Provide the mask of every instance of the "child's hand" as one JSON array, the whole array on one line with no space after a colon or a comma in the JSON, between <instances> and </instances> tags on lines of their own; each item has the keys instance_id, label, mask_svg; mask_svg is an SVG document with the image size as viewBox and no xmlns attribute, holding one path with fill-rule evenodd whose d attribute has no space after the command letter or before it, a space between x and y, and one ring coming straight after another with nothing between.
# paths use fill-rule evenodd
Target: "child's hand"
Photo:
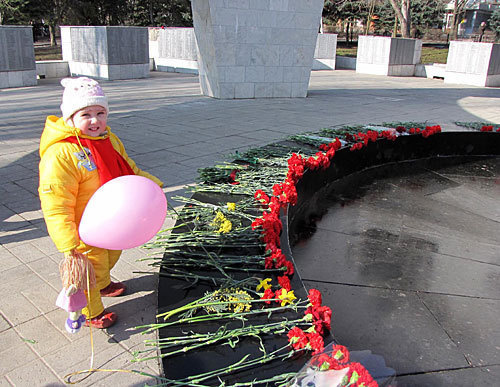
<instances>
[{"instance_id":1,"label":"child's hand","mask_svg":"<svg viewBox=\"0 0 500 387\"><path fill-rule=\"evenodd\" d=\"M86 255L75 249L65 252L64 253L64 258L59 267L63 286L70 291L72 284L77 289L87 290L87 287L91 288L95 287L96 282L95 277L95 272L92 264L88 259ZM88 272L88 278L87 275L87 270Z\"/></svg>"},{"instance_id":2,"label":"child's hand","mask_svg":"<svg viewBox=\"0 0 500 387\"><path fill-rule=\"evenodd\" d=\"M66 290L66 296L69 297L76 293L78 290L78 288L73 284L71 284Z\"/></svg>"}]
</instances>

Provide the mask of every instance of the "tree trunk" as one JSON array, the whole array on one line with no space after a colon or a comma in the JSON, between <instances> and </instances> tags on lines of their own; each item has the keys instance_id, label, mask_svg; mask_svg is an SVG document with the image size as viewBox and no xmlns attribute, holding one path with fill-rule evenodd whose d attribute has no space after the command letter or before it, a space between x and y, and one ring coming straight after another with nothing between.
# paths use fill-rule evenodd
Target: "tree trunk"
<instances>
[{"instance_id":1,"label":"tree trunk","mask_svg":"<svg viewBox=\"0 0 500 387\"><path fill-rule=\"evenodd\" d=\"M350 44L349 39L350 22L351 21L347 21L346 26L346 42L348 46Z\"/></svg>"},{"instance_id":2,"label":"tree trunk","mask_svg":"<svg viewBox=\"0 0 500 387\"><path fill-rule=\"evenodd\" d=\"M56 25L53 24L49 24L50 46L57 46L56 35Z\"/></svg>"},{"instance_id":3,"label":"tree trunk","mask_svg":"<svg viewBox=\"0 0 500 387\"><path fill-rule=\"evenodd\" d=\"M401 26L401 33L403 38L409 38L410 36L411 23L410 14L410 0L401 0L401 6L397 5L396 0L389 0L396 14Z\"/></svg>"},{"instance_id":4,"label":"tree trunk","mask_svg":"<svg viewBox=\"0 0 500 387\"><path fill-rule=\"evenodd\" d=\"M450 40L456 40L458 36L458 28L460 24L461 20L461 15L463 11L465 4L465 0L455 0L452 18L452 29L450 35Z\"/></svg>"}]
</instances>

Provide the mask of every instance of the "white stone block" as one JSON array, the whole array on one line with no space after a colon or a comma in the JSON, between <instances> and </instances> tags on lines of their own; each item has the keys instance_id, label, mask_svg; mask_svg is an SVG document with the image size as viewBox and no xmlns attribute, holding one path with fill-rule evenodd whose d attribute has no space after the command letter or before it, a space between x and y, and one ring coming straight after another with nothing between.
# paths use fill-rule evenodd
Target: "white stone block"
<instances>
[{"instance_id":1,"label":"white stone block","mask_svg":"<svg viewBox=\"0 0 500 387\"><path fill-rule=\"evenodd\" d=\"M6 72L0 72L0 88L7 88L11 87L9 85L8 73Z\"/></svg>"},{"instance_id":2,"label":"white stone block","mask_svg":"<svg viewBox=\"0 0 500 387\"><path fill-rule=\"evenodd\" d=\"M279 65L282 66L292 66L293 64L296 53L295 47L291 45L279 45L278 44L277 49L279 49Z\"/></svg>"},{"instance_id":3,"label":"white stone block","mask_svg":"<svg viewBox=\"0 0 500 387\"><path fill-rule=\"evenodd\" d=\"M253 45L250 49L250 64L259 66L279 66L279 52L275 46L267 45Z\"/></svg>"},{"instance_id":4,"label":"white stone block","mask_svg":"<svg viewBox=\"0 0 500 387\"><path fill-rule=\"evenodd\" d=\"M302 45L304 46L299 46L295 48L295 57L292 63L292 65L299 66L306 66L310 68L311 68L312 64L314 51L315 47L313 46L308 46Z\"/></svg>"},{"instance_id":5,"label":"white stone block","mask_svg":"<svg viewBox=\"0 0 500 387\"><path fill-rule=\"evenodd\" d=\"M300 83L294 82L296 83L291 83L291 97L294 98L304 98L307 96L308 82L304 82Z\"/></svg>"},{"instance_id":6,"label":"white stone block","mask_svg":"<svg viewBox=\"0 0 500 387\"><path fill-rule=\"evenodd\" d=\"M243 66L226 66L225 69L225 82L231 82L236 83L241 82L245 82L245 67Z\"/></svg>"},{"instance_id":7,"label":"white stone block","mask_svg":"<svg viewBox=\"0 0 500 387\"><path fill-rule=\"evenodd\" d=\"M221 45L215 45L215 58L220 65L225 66L232 66L236 65L236 52L237 44L229 44Z\"/></svg>"},{"instance_id":8,"label":"white stone block","mask_svg":"<svg viewBox=\"0 0 500 387\"><path fill-rule=\"evenodd\" d=\"M235 84L233 83L221 82L220 85L219 89L219 93L214 95L216 98L229 99L234 99L235 97Z\"/></svg>"},{"instance_id":9,"label":"white stone block","mask_svg":"<svg viewBox=\"0 0 500 387\"><path fill-rule=\"evenodd\" d=\"M272 28L276 27L277 21L280 14L280 12L276 11L272 11L266 10L264 11L258 11L256 12L257 16L257 26L263 28Z\"/></svg>"},{"instance_id":10,"label":"white stone block","mask_svg":"<svg viewBox=\"0 0 500 387\"><path fill-rule=\"evenodd\" d=\"M255 98L272 98L273 96L273 84L271 83L266 82L264 83L256 83L255 86Z\"/></svg>"},{"instance_id":11,"label":"white stone block","mask_svg":"<svg viewBox=\"0 0 500 387\"><path fill-rule=\"evenodd\" d=\"M264 82L265 78L265 67L263 66L245 66L245 82Z\"/></svg>"},{"instance_id":12,"label":"white stone block","mask_svg":"<svg viewBox=\"0 0 500 387\"><path fill-rule=\"evenodd\" d=\"M288 0L270 0L269 10L283 11L287 11L288 9Z\"/></svg>"},{"instance_id":13,"label":"white stone block","mask_svg":"<svg viewBox=\"0 0 500 387\"><path fill-rule=\"evenodd\" d=\"M291 96L291 88L292 84L290 83L273 83L273 97L276 98L283 98L281 97L290 98Z\"/></svg>"},{"instance_id":14,"label":"white stone block","mask_svg":"<svg viewBox=\"0 0 500 387\"><path fill-rule=\"evenodd\" d=\"M336 60L334 59L318 59L314 58L313 63L312 69L315 70L334 70L336 65Z\"/></svg>"},{"instance_id":15,"label":"white stone block","mask_svg":"<svg viewBox=\"0 0 500 387\"><path fill-rule=\"evenodd\" d=\"M249 9L250 5L250 1L255 1L253 0L228 0L225 6L229 8L248 9Z\"/></svg>"},{"instance_id":16,"label":"white stone block","mask_svg":"<svg viewBox=\"0 0 500 387\"><path fill-rule=\"evenodd\" d=\"M8 71L7 73L8 79L8 83L9 87L22 87L23 85L23 75L21 71Z\"/></svg>"},{"instance_id":17,"label":"white stone block","mask_svg":"<svg viewBox=\"0 0 500 387\"><path fill-rule=\"evenodd\" d=\"M272 82L274 83L279 82L283 82L284 72L284 67L278 66L267 66L265 67L264 80L266 82Z\"/></svg>"},{"instance_id":18,"label":"white stone block","mask_svg":"<svg viewBox=\"0 0 500 387\"><path fill-rule=\"evenodd\" d=\"M358 73L376 75L388 75L389 68L388 66L383 64L363 63L357 62L356 65L356 72Z\"/></svg>"},{"instance_id":19,"label":"white stone block","mask_svg":"<svg viewBox=\"0 0 500 387\"><path fill-rule=\"evenodd\" d=\"M247 45L236 45L235 52L235 64L239 66L240 65L247 66L254 65L253 63L252 65L251 54L251 50L249 50L249 46Z\"/></svg>"},{"instance_id":20,"label":"white stone block","mask_svg":"<svg viewBox=\"0 0 500 387\"><path fill-rule=\"evenodd\" d=\"M398 76L407 77L414 76L415 72L415 65L411 64L413 65L392 65L388 67L387 75L390 76Z\"/></svg>"},{"instance_id":21,"label":"white stone block","mask_svg":"<svg viewBox=\"0 0 500 387\"><path fill-rule=\"evenodd\" d=\"M27 70L21 72L22 74L23 86L33 86L37 85L37 83L36 70Z\"/></svg>"},{"instance_id":22,"label":"white stone block","mask_svg":"<svg viewBox=\"0 0 500 387\"><path fill-rule=\"evenodd\" d=\"M250 9L261 10L269 10L270 8L270 0L251 0L249 3L249 7Z\"/></svg>"},{"instance_id":23,"label":"white stone block","mask_svg":"<svg viewBox=\"0 0 500 387\"><path fill-rule=\"evenodd\" d=\"M380 75L407 76L413 76L415 71L415 62L420 60L421 45L421 41L414 39L395 38L378 36L358 36L358 50L356 64L356 72L361 73Z\"/></svg>"},{"instance_id":24,"label":"white stone block","mask_svg":"<svg viewBox=\"0 0 500 387\"><path fill-rule=\"evenodd\" d=\"M255 98L255 83L251 82L241 82L235 84L235 98Z\"/></svg>"},{"instance_id":25,"label":"white stone block","mask_svg":"<svg viewBox=\"0 0 500 387\"><path fill-rule=\"evenodd\" d=\"M500 86L498 80L500 72L500 44L476 42L462 42L452 41L450 44L444 79L445 83L451 83L466 84L478 86Z\"/></svg>"}]
</instances>

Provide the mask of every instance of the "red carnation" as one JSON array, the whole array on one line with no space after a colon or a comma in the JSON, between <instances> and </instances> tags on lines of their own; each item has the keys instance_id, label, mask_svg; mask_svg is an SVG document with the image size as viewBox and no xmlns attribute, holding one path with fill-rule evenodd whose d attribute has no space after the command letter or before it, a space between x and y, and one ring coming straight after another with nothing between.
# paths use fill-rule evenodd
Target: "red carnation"
<instances>
[{"instance_id":1,"label":"red carnation","mask_svg":"<svg viewBox=\"0 0 500 387\"><path fill-rule=\"evenodd\" d=\"M281 276L277 277L279 285L283 288L290 292L291 288L291 285L288 276L284 275L285 276Z\"/></svg>"},{"instance_id":2,"label":"red carnation","mask_svg":"<svg viewBox=\"0 0 500 387\"><path fill-rule=\"evenodd\" d=\"M289 331L287 335L289 340L289 342L295 350L299 350L304 348L306 347L308 343L308 339L306 335L300 328L296 327L294 327Z\"/></svg>"},{"instance_id":3,"label":"red carnation","mask_svg":"<svg viewBox=\"0 0 500 387\"><path fill-rule=\"evenodd\" d=\"M317 333L317 332L307 333L307 339L308 337L310 347L313 351L313 355L317 354L323 351L324 349L324 343L323 339L320 334Z\"/></svg>"},{"instance_id":4,"label":"red carnation","mask_svg":"<svg viewBox=\"0 0 500 387\"><path fill-rule=\"evenodd\" d=\"M322 297L321 292L315 289L310 289L308 294L308 298L311 304L315 307L321 306L322 302Z\"/></svg>"},{"instance_id":5,"label":"red carnation","mask_svg":"<svg viewBox=\"0 0 500 387\"><path fill-rule=\"evenodd\" d=\"M274 292L270 289L272 288L269 288L265 290L264 293L261 298L262 299L269 300L264 302L267 304L270 304L271 302L271 300L273 300L275 296Z\"/></svg>"}]
</instances>

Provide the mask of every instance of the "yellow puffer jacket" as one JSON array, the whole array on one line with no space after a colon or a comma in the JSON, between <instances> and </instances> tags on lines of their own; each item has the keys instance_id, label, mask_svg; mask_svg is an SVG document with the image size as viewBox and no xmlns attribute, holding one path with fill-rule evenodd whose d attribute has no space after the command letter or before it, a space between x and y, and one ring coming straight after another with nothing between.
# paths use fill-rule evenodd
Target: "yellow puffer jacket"
<instances>
[{"instance_id":1,"label":"yellow puffer jacket","mask_svg":"<svg viewBox=\"0 0 500 387\"><path fill-rule=\"evenodd\" d=\"M83 149L77 144L61 141L70 136L77 136L81 138L97 139L89 136L82 135L80 130L66 124L63 119L55 116L48 116L40 141L39 188L39 194L42 209L47 226L49 234L59 251L64 252L77 248L80 243L78 228L85 207L91 196L100 186L100 182L98 172L92 159L85 156ZM122 143L116 135L107 126L107 133L101 138L109 136L113 146L125 159L136 174L149 178L162 187L163 183L158 179L150 174L139 169L133 160L129 158ZM91 154L87 148L86 153Z\"/></svg>"}]
</instances>

